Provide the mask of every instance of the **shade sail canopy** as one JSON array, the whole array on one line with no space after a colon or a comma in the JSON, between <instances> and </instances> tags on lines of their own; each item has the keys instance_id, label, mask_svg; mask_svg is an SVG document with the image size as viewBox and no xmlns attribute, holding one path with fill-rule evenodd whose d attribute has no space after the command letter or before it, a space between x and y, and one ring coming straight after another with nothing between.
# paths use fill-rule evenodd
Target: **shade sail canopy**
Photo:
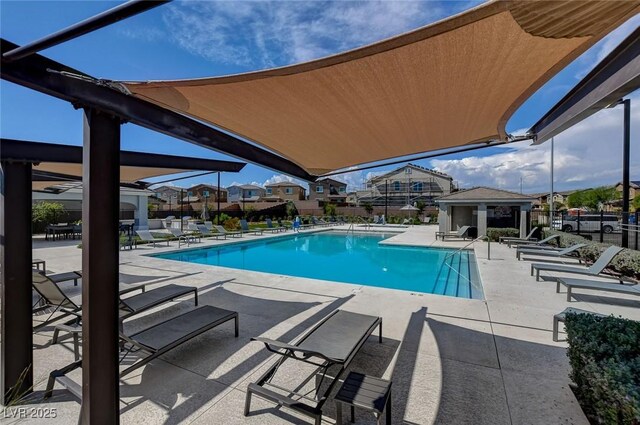
<instances>
[{"instance_id":1,"label":"shade sail canopy","mask_svg":"<svg viewBox=\"0 0 640 425\"><path fill-rule=\"evenodd\" d=\"M376 44L312 62L248 74L191 80L123 83L135 96L225 129L278 153L316 175L359 164L489 140L506 139L505 124L514 111L536 90L570 62L617 26L640 11L640 1L528 1L494 1L445 20Z\"/></svg>"},{"instance_id":2,"label":"shade sail canopy","mask_svg":"<svg viewBox=\"0 0 640 425\"><path fill-rule=\"evenodd\" d=\"M6 161L29 162L33 163L33 190L43 190L53 186L57 186L82 179L82 147L47 143L32 142L12 139L0 139L0 160ZM246 165L240 162L203 159L125 151L120 152L120 182L125 185L136 185L140 187L145 187L150 184L143 180L155 177L192 171L215 171L238 172Z\"/></svg>"}]
</instances>

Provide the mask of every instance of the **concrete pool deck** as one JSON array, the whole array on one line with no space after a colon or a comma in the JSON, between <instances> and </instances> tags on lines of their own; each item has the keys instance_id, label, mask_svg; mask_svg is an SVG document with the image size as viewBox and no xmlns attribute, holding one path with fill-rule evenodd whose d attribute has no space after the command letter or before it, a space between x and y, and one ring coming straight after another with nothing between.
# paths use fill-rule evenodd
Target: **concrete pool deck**
<instances>
[{"instance_id":1,"label":"concrete pool deck","mask_svg":"<svg viewBox=\"0 0 640 425\"><path fill-rule=\"evenodd\" d=\"M222 326L204 334L130 374L121 381L121 423L158 424L312 423L309 419L254 397L251 416L245 418L242 413L246 388L274 361L262 345L248 340L255 335L291 341L333 310L339 308L383 317L383 344L371 337L351 364L352 370L393 380L393 423L422 424L588 424L568 385L568 362L564 343L552 342L552 316L568 306L640 320L640 301L631 297L579 290L576 301L567 304L565 294L556 294L554 282L536 282L529 272L530 262L515 260L515 250L492 242L491 260L487 260L487 242L473 242L486 300L472 300L193 264L148 257L144 254L178 249L175 241L169 249L143 246L131 251L121 251L121 281L151 285L172 283L198 286L201 306L208 304L240 312L240 338L233 338L233 326ZM57 408L57 419L47 419L47 423L76 423L81 406L69 393L58 387L51 400L40 402L49 372L74 361L70 338L51 346L52 327L45 328L34 335L34 366L36 390L27 407ZM76 246L79 241L34 242L34 257L46 260L49 273L81 269L81 251ZM435 240L436 225L410 227L389 239L389 243L425 246L464 247L468 242ZM125 332L132 332L194 307L190 300L168 304L125 322ZM334 405L330 399L322 423L335 423ZM373 416L356 409L356 423L375 423ZM205 241L195 246L217 245L225 241ZM265 233L265 237L246 235L243 240L278 236ZM80 382L78 370L72 376ZM20 420L35 423L43 419ZM69 290L79 290L68 283Z\"/></svg>"}]
</instances>

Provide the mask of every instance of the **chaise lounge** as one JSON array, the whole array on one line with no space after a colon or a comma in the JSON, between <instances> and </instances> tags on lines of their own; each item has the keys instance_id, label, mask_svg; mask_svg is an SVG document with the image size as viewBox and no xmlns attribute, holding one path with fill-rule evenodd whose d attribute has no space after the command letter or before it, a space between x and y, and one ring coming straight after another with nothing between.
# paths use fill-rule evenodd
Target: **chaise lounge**
<instances>
[{"instance_id":1,"label":"chaise lounge","mask_svg":"<svg viewBox=\"0 0 640 425\"><path fill-rule=\"evenodd\" d=\"M579 243L581 244L575 244L570 247L555 250L551 249L530 249L518 247L516 253L516 259L521 260L521 255L526 255L543 256L557 258L574 258L580 260L580 257L571 257L575 252L587 244Z\"/></svg>"},{"instance_id":2,"label":"chaise lounge","mask_svg":"<svg viewBox=\"0 0 640 425\"><path fill-rule=\"evenodd\" d=\"M499 237L499 243L509 242L514 243L522 242L524 243L532 241L534 242L538 240L532 236L536 232L537 228L535 227L533 228L532 228L529 234L524 238L515 237L511 237L505 236Z\"/></svg>"},{"instance_id":3,"label":"chaise lounge","mask_svg":"<svg viewBox=\"0 0 640 425\"><path fill-rule=\"evenodd\" d=\"M621 283L624 279L620 277L601 275L602 271L606 268L616 255L624 249L616 246L609 246L591 266L587 267L574 266L558 264L540 263L531 263L531 276L536 275L536 280L540 281L540 271L547 271L585 275L618 279Z\"/></svg>"},{"instance_id":4,"label":"chaise lounge","mask_svg":"<svg viewBox=\"0 0 640 425\"><path fill-rule=\"evenodd\" d=\"M635 285L605 282L585 279L569 278L558 278L557 281L556 292L559 293L561 284L567 288L567 302L571 302L572 294L572 290L576 288L618 293L640 296L640 289Z\"/></svg>"},{"instance_id":5,"label":"chaise lounge","mask_svg":"<svg viewBox=\"0 0 640 425\"><path fill-rule=\"evenodd\" d=\"M447 238L461 238L466 240L468 231L472 227L467 225L461 227L454 233L436 232L436 241L440 236L443 241Z\"/></svg>"},{"instance_id":6,"label":"chaise lounge","mask_svg":"<svg viewBox=\"0 0 640 425\"><path fill-rule=\"evenodd\" d=\"M507 241L508 248L512 246L512 244L517 245L521 247L541 248L545 249L550 248L556 249L554 248L558 248L549 244L550 241L557 238L559 239L561 235L552 235L548 237L539 241L529 241L517 242L515 243Z\"/></svg>"},{"instance_id":7,"label":"chaise lounge","mask_svg":"<svg viewBox=\"0 0 640 425\"><path fill-rule=\"evenodd\" d=\"M143 242L152 243L154 248L156 247L156 243L162 242L166 242L167 246L169 246L169 241L168 239L164 239L156 238L152 235L150 231L146 230L136 230L136 233L140 238Z\"/></svg>"},{"instance_id":8,"label":"chaise lounge","mask_svg":"<svg viewBox=\"0 0 640 425\"><path fill-rule=\"evenodd\" d=\"M370 335L379 327L379 342L382 343L382 318L341 310L335 310L308 331L295 343L291 344L266 338L252 338L252 340L264 343L267 350L281 357L255 382L248 385L245 403L244 415L248 416L250 412L252 394L256 395L314 418L316 425L321 423L323 406L328 399L330 393ZM272 379L286 359L307 363L317 367L315 391L315 397L308 397L309 392L301 393L299 389L287 389L272 383ZM328 369L333 366L337 366L338 370L332 377L331 381L322 392L320 387L327 376Z\"/></svg>"},{"instance_id":9,"label":"chaise lounge","mask_svg":"<svg viewBox=\"0 0 640 425\"><path fill-rule=\"evenodd\" d=\"M241 229L242 233L250 233L254 235L262 235L264 230L260 229L250 229L246 220L242 219L243 220L240 220Z\"/></svg>"},{"instance_id":10,"label":"chaise lounge","mask_svg":"<svg viewBox=\"0 0 640 425\"><path fill-rule=\"evenodd\" d=\"M171 318L134 334L127 336L121 333L120 338L125 342L126 353L121 357L120 362L131 352L148 354L119 373L120 378L184 343L218 326L231 320L235 321L235 337L239 337L238 313L207 305ZM44 399L51 398L56 381L71 392L74 396L82 400L82 387L65 375L71 371L81 367L83 360L79 360L63 368L51 372L44 395Z\"/></svg>"}]
</instances>

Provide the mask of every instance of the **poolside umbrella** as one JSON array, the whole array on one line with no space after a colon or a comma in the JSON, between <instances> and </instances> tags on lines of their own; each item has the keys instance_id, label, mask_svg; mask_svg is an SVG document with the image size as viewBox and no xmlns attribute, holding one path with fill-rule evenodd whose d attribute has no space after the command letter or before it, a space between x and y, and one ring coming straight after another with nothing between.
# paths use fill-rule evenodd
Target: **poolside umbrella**
<instances>
[{"instance_id":1,"label":"poolside umbrella","mask_svg":"<svg viewBox=\"0 0 640 425\"><path fill-rule=\"evenodd\" d=\"M201 214L201 219L203 220L207 220L209 219L209 215L208 208L207 208L203 206Z\"/></svg>"},{"instance_id":2,"label":"poolside umbrella","mask_svg":"<svg viewBox=\"0 0 640 425\"><path fill-rule=\"evenodd\" d=\"M401 210L404 211L419 211L419 209L412 205L408 204L399 209Z\"/></svg>"}]
</instances>

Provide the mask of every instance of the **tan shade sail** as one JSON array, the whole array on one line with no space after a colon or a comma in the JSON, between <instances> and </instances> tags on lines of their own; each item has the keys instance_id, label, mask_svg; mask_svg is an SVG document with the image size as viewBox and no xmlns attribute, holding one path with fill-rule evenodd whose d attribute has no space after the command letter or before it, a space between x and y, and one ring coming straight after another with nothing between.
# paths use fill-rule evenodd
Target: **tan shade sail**
<instances>
[{"instance_id":1,"label":"tan shade sail","mask_svg":"<svg viewBox=\"0 0 640 425\"><path fill-rule=\"evenodd\" d=\"M272 70L222 77L174 81L125 83L126 88L139 97L230 131L282 155L316 175L354 165L493 139L506 139L505 124L514 111L539 87L598 40L640 10L640 1L526 1L493 1L448 19L373 45L311 62Z\"/></svg>"},{"instance_id":2,"label":"tan shade sail","mask_svg":"<svg viewBox=\"0 0 640 425\"><path fill-rule=\"evenodd\" d=\"M178 169L150 167L128 166L120 166L120 179L121 183L135 183L149 178L185 172L192 171L194 169ZM33 166L33 170L37 171L78 177L82 177L82 164L53 162L42 162Z\"/></svg>"}]
</instances>

